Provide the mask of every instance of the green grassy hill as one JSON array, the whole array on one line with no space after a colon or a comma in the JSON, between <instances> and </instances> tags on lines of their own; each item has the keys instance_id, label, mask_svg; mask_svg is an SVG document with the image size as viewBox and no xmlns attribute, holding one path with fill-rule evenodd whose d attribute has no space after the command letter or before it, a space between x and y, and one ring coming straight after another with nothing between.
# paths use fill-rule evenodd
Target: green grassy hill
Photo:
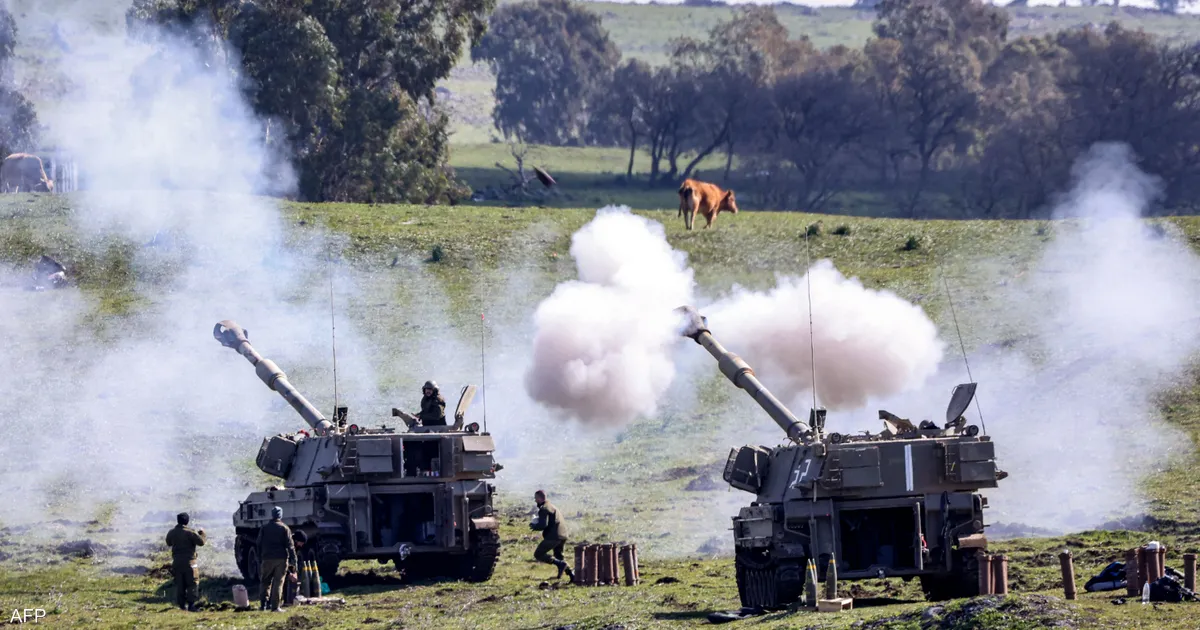
<instances>
[{"instance_id":1,"label":"green grassy hill","mask_svg":"<svg viewBox=\"0 0 1200 630\"><path fill-rule=\"evenodd\" d=\"M455 628L610 627L683 627L702 622L707 612L737 607L731 560L726 553L729 515L749 498L733 491L686 491L685 485L721 463L729 447L746 441L748 432L770 441L775 427L715 373L715 365L695 408L670 408L618 431L568 438L500 460L512 469L542 469L543 474L499 479L504 555L493 581L479 585L449 583L400 588L390 567L349 562L345 607L292 611L277 617L228 611L230 578L206 578L204 595L221 608L190 616L170 610L158 518L113 532L111 512L103 511L82 527L87 537L108 545L107 552L83 559L53 550L79 533L49 523L41 533L50 542L32 542L27 529L0 529L0 608L48 607L56 627L191 627L198 624L296 628L405 627ZM505 339L556 284L575 275L567 252L571 233L593 217L592 209L488 208L289 204L283 209L289 240L302 254L320 230L336 236L361 286L341 310L373 348L366 358L382 382L380 396L408 395L429 336L450 340L441 349L450 380L475 377L474 348L479 311L491 312L494 350L512 360L527 349ZM830 258L841 270L873 287L890 289L924 307L948 339L954 330L937 280L942 269L955 279L957 316L969 348L1002 340L985 323L995 282L1020 278L1058 226L1043 222L908 221L757 212L722 218L716 230L686 233L671 210L639 212L664 224L671 245L687 253L702 288L712 294L733 286L768 287L776 273L800 274L805 267L802 235L807 226L819 220L825 227L812 241L814 258ZM978 628L1040 627L1062 619L1077 627L1173 627L1194 615L1191 605L1112 606L1109 594L1084 594L1071 605L1055 599L1058 549L1074 549L1080 583L1131 546L1151 536L1168 544L1170 565L1200 544L1195 515L1200 508L1196 463L1191 457L1145 479L1150 515L1159 521L1153 532L1085 532L1064 537L998 540L992 546L1010 556L1011 599L996 610L974 611ZM67 264L85 294L96 298L86 319L99 333L166 300L178 268L133 265L130 256L144 245L119 239L83 237L73 226L70 196L19 195L0 198L0 261L26 265L41 252L51 252ZM553 572L530 561L535 541L523 525L532 485L545 484L570 518L579 539L637 541L643 551L645 583L635 588L539 589L537 583ZM915 627L903 616L926 609L913 582L870 580L852 586L857 610L845 615L778 614L750 622L757 627L848 627L856 620L894 619L895 627ZM1161 410L1194 444L1200 436L1200 380L1189 378L1162 396ZM284 367L321 409L332 403L319 385L329 377L323 369ZM493 431L502 445L537 439L508 420L493 400ZM229 567L228 541L204 548L204 567ZM242 447L225 441L220 446L247 471L257 437ZM1169 219L1194 243L1200 241L1200 219ZM204 505L210 527L217 527L233 505ZM489 379L515 389L521 380L489 364ZM1001 271L980 272L981 261L1003 262ZM4 297L25 300L52 294L9 293ZM960 601L946 609L947 618L962 614ZM435 247L441 251L439 262L428 262ZM247 489L262 482L247 475ZM368 401L351 401L352 413Z\"/></svg>"}]
</instances>

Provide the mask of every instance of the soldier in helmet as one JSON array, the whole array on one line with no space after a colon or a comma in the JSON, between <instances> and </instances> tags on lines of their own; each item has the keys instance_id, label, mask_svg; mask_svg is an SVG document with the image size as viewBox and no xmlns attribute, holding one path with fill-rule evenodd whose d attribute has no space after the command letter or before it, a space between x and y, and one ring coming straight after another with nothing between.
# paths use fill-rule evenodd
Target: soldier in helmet
<instances>
[{"instance_id":1,"label":"soldier in helmet","mask_svg":"<svg viewBox=\"0 0 1200 630\"><path fill-rule=\"evenodd\" d=\"M445 407L445 399L439 394L437 383L431 380L424 383L423 390L423 397L421 401L421 411L415 415L421 420L423 426L446 426Z\"/></svg>"},{"instance_id":2,"label":"soldier in helmet","mask_svg":"<svg viewBox=\"0 0 1200 630\"><path fill-rule=\"evenodd\" d=\"M187 527L190 516L186 513L179 513L177 517L177 525L166 536L166 544L172 549L172 570L176 591L176 604L181 609L193 612L197 610L196 605L198 586L198 570L196 564L196 548L205 544L206 536L203 529L195 531Z\"/></svg>"},{"instance_id":3,"label":"soldier in helmet","mask_svg":"<svg viewBox=\"0 0 1200 630\"><path fill-rule=\"evenodd\" d=\"M534 497L539 509L536 520L530 523L530 529L543 532L543 540L536 549L534 556L537 561L555 565L558 569L557 578L561 578L565 571L569 581L573 581L574 576L572 570L563 559L563 551L567 538L567 530L562 517L554 505L547 501L544 491L539 489L535 493ZM553 560L549 554L553 552Z\"/></svg>"}]
</instances>

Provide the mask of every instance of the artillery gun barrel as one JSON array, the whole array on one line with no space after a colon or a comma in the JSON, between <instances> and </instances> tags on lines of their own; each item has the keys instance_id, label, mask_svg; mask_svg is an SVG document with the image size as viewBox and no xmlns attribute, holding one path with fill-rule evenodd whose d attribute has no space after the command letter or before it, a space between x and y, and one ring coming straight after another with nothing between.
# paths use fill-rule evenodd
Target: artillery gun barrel
<instances>
[{"instance_id":1,"label":"artillery gun barrel","mask_svg":"<svg viewBox=\"0 0 1200 630\"><path fill-rule=\"evenodd\" d=\"M248 340L248 333L233 321L225 319L214 326L213 337L224 346L234 350L246 358L255 368L257 376L271 389L279 393L304 419L319 435L326 435L334 431L333 425L289 383L285 374L274 362L259 355Z\"/></svg>"},{"instance_id":2,"label":"artillery gun barrel","mask_svg":"<svg viewBox=\"0 0 1200 630\"><path fill-rule=\"evenodd\" d=\"M808 424L800 421L757 379L749 365L737 355L727 350L715 339L707 328L707 321L694 307L685 306L675 309L687 318L681 334L695 341L717 359L720 370L731 382L748 393L786 433L790 439L798 441L812 430Z\"/></svg>"}]
</instances>

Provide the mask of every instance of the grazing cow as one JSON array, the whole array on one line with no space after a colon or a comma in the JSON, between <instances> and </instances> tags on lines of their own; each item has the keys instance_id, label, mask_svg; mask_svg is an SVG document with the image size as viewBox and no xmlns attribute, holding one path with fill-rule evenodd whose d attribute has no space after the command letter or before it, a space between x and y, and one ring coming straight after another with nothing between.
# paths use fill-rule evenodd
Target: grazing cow
<instances>
[{"instance_id":1,"label":"grazing cow","mask_svg":"<svg viewBox=\"0 0 1200 630\"><path fill-rule=\"evenodd\" d=\"M706 220L705 229L710 227L719 212L726 211L736 214L738 211L733 190L724 191L716 185L692 179L684 179L678 191L680 202L678 216L684 216L687 231L693 229L695 216L698 211Z\"/></svg>"},{"instance_id":2,"label":"grazing cow","mask_svg":"<svg viewBox=\"0 0 1200 630\"><path fill-rule=\"evenodd\" d=\"M35 155L23 153L15 153L5 158L0 169L0 188L5 192L52 192L55 184L46 176L41 159Z\"/></svg>"}]
</instances>

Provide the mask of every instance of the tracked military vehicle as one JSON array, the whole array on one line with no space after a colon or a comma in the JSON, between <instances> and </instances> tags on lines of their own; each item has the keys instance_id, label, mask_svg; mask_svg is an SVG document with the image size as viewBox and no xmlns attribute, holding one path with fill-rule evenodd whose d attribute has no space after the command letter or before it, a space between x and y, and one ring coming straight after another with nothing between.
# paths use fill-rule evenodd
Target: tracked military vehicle
<instances>
[{"instance_id":1,"label":"tracked military vehicle","mask_svg":"<svg viewBox=\"0 0 1200 630\"><path fill-rule=\"evenodd\" d=\"M236 562L244 578L257 582L260 564L255 545L260 527L270 521L272 506L281 506L285 523L308 534L307 548L315 550L320 575L332 577L343 559L369 559L395 563L406 578L446 577L483 582L491 577L500 552L498 522L493 507L494 486L489 481L501 467L493 458L494 438L474 423L463 426L464 416L474 394L474 386L464 387L450 426L421 426L418 420L396 408L391 412L405 421L405 431L383 425L373 429L347 423L347 407L338 407L333 421L328 420L293 387L275 363L260 356L251 345L246 331L230 320L216 324L213 337L248 360L267 387L279 393L312 429L264 438L255 461L261 471L284 480L284 484L250 494L233 515Z\"/></svg>"},{"instance_id":2,"label":"tracked military vehicle","mask_svg":"<svg viewBox=\"0 0 1200 630\"><path fill-rule=\"evenodd\" d=\"M977 550L986 548L983 513L988 500L977 491L994 487L1008 474L996 468L994 444L961 416L974 397L976 383L958 385L953 392L943 428L924 420L918 426L887 411L879 411L885 429L878 434L848 435L824 431L825 409L812 408L808 423L802 422L762 385L744 360L722 347L707 329L707 320L691 307L679 308L686 321L682 334L696 341L718 361L721 373L751 396L785 432L789 443L777 447L747 445L731 450L722 474L727 484L758 496L733 519L737 586L743 606L773 609L787 606L803 594L807 561L814 559L822 582L832 556L838 580L893 577L918 578L927 597L936 600L978 595Z\"/></svg>"}]
</instances>

